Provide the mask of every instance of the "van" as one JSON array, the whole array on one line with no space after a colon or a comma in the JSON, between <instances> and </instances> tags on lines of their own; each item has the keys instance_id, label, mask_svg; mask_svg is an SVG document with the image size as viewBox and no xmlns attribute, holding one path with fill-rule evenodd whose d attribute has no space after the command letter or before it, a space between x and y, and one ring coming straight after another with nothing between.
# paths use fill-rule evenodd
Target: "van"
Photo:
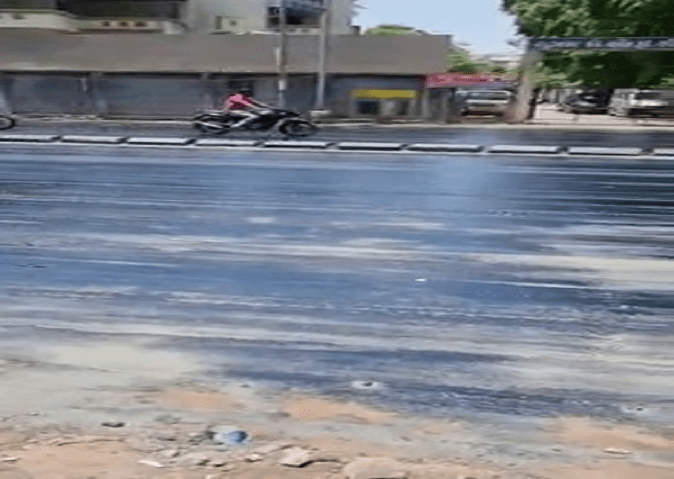
<instances>
[{"instance_id":1,"label":"van","mask_svg":"<svg viewBox=\"0 0 674 479\"><path fill-rule=\"evenodd\" d=\"M674 116L674 91L666 90L617 89L612 96L609 104L608 111L608 115L629 117L630 116Z\"/></svg>"}]
</instances>

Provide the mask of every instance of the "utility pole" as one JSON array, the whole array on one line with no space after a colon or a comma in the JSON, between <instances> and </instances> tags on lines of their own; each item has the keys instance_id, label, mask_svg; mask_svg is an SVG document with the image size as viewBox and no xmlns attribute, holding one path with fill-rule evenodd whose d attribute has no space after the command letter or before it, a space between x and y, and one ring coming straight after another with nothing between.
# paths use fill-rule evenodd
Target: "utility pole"
<instances>
[{"instance_id":1,"label":"utility pole","mask_svg":"<svg viewBox=\"0 0 674 479\"><path fill-rule=\"evenodd\" d=\"M278 108L286 108L287 77L287 45L288 41L287 34L287 13L286 0L279 0L279 44L277 52L278 76Z\"/></svg>"},{"instance_id":2,"label":"utility pole","mask_svg":"<svg viewBox=\"0 0 674 479\"><path fill-rule=\"evenodd\" d=\"M323 0L323 8L321 16L321 20L319 42L318 71L317 78L317 85L315 110L325 110L326 79L328 43L330 34L331 12L331 0Z\"/></svg>"}]
</instances>

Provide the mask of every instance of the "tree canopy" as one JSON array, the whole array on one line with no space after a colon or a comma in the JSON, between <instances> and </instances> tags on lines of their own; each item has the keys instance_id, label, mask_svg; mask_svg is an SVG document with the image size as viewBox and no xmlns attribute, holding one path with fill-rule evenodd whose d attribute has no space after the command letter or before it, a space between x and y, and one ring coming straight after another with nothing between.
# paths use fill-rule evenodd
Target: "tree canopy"
<instances>
[{"instance_id":1,"label":"tree canopy","mask_svg":"<svg viewBox=\"0 0 674 479\"><path fill-rule=\"evenodd\" d=\"M476 61L471 58L467 51L457 48L448 53L447 58L447 71L449 72L471 74L483 73L492 71L492 68L485 62Z\"/></svg>"},{"instance_id":2,"label":"tree canopy","mask_svg":"<svg viewBox=\"0 0 674 479\"><path fill-rule=\"evenodd\" d=\"M527 36L574 36L615 37L674 36L674 5L672 0L502 0L504 9L517 17L518 32ZM577 51L546 54L544 65L554 72L565 72L569 81L592 85L600 85L612 87L643 86L655 86L674 78L674 52L592 52Z\"/></svg>"}]
</instances>

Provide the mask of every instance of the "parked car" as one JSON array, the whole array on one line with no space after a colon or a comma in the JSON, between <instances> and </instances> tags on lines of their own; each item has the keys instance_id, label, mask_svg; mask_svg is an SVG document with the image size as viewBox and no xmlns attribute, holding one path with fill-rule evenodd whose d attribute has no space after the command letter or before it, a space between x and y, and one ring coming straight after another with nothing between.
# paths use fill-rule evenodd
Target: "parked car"
<instances>
[{"instance_id":1,"label":"parked car","mask_svg":"<svg viewBox=\"0 0 674 479\"><path fill-rule=\"evenodd\" d=\"M561 101L558 105L558 110L564 111L569 113L578 114L603 114L608 112L608 98L593 94L586 94L582 93L568 96Z\"/></svg>"},{"instance_id":2,"label":"parked car","mask_svg":"<svg viewBox=\"0 0 674 479\"><path fill-rule=\"evenodd\" d=\"M619 89L614 92L607 111L610 115L623 116L674 116L674 91L664 90Z\"/></svg>"},{"instance_id":3,"label":"parked car","mask_svg":"<svg viewBox=\"0 0 674 479\"><path fill-rule=\"evenodd\" d=\"M514 96L510 91L504 90L469 90L461 93L461 115L485 115L504 116Z\"/></svg>"}]
</instances>

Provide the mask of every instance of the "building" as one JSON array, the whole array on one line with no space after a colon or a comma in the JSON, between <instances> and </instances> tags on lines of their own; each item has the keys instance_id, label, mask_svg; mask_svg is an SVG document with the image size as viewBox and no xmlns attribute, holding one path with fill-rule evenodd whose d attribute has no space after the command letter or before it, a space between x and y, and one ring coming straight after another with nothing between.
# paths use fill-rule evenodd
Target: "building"
<instances>
[{"instance_id":1,"label":"building","mask_svg":"<svg viewBox=\"0 0 674 479\"><path fill-rule=\"evenodd\" d=\"M191 30L196 31L218 33L260 33L277 31L279 24L279 13L282 0L191 0L188 6L188 11L186 20ZM287 28L289 33L306 34L315 34L319 31L321 15L329 0L285 0ZM350 34L355 5L353 0L330 0L330 29L333 34Z\"/></svg>"},{"instance_id":2,"label":"building","mask_svg":"<svg viewBox=\"0 0 674 479\"><path fill-rule=\"evenodd\" d=\"M189 30L183 20L187 12L186 5L189 0L0 0L0 28L59 31L65 33L118 33L125 32L142 33L181 34Z\"/></svg>"},{"instance_id":3,"label":"building","mask_svg":"<svg viewBox=\"0 0 674 479\"><path fill-rule=\"evenodd\" d=\"M71 33L98 33L115 32L176 34L193 33L229 33L233 34L272 33L278 30L280 0L0 0L0 28L29 29L43 29ZM288 33L301 34L318 34L322 11L330 1L330 27L333 34L349 34L353 30L351 26L356 0L286 0Z\"/></svg>"},{"instance_id":4,"label":"building","mask_svg":"<svg viewBox=\"0 0 674 479\"><path fill-rule=\"evenodd\" d=\"M255 98L274 105L278 97L278 80L276 56L277 38L273 35L171 35L91 34L65 35L59 32L0 29L0 40L4 51L0 58L0 111L19 115L92 115L102 117L148 117L189 118L198 109L219 107L228 94L242 87L252 88ZM396 117L418 117L426 76L445 68L446 38L441 36L404 36L336 35L331 38L326 61L325 107L335 116ZM288 38L287 61L287 106L308 113L316 105L319 42L313 35L293 35Z\"/></svg>"}]
</instances>

